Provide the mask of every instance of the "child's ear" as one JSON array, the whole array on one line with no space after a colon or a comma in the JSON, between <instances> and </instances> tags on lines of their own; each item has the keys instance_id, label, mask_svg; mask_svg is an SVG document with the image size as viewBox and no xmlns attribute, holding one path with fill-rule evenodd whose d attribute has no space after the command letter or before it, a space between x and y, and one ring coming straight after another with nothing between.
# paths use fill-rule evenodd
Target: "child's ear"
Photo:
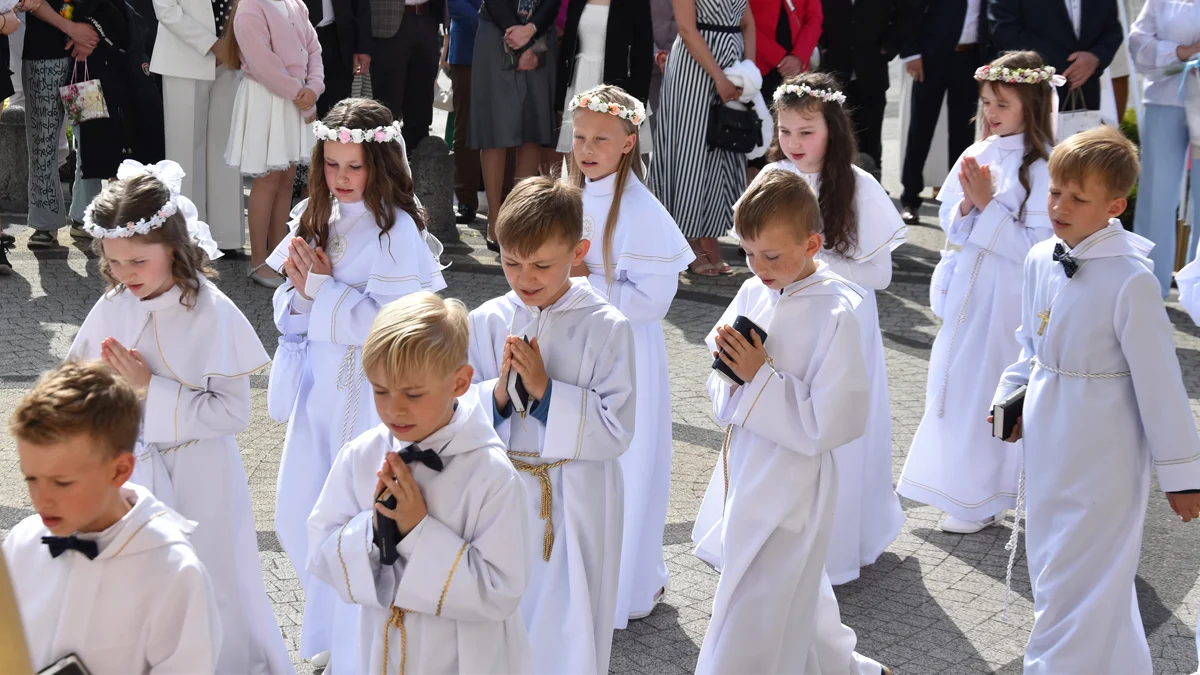
<instances>
[{"instance_id":1,"label":"child's ear","mask_svg":"<svg viewBox=\"0 0 1200 675\"><path fill-rule=\"evenodd\" d=\"M129 479L132 474L135 463L135 457L133 452L121 452L113 459L111 464L112 478L110 484L114 487L120 487Z\"/></svg>"},{"instance_id":2,"label":"child's ear","mask_svg":"<svg viewBox=\"0 0 1200 675\"><path fill-rule=\"evenodd\" d=\"M1127 206L1127 202L1126 198L1122 197L1113 200L1110 204L1108 211L1108 216L1111 218L1119 217L1125 211Z\"/></svg>"},{"instance_id":3,"label":"child's ear","mask_svg":"<svg viewBox=\"0 0 1200 675\"><path fill-rule=\"evenodd\" d=\"M628 135L622 149L622 154L627 154L634 150L637 146L639 137L637 133Z\"/></svg>"},{"instance_id":4,"label":"child's ear","mask_svg":"<svg viewBox=\"0 0 1200 675\"><path fill-rule=\"evenodd\" d=\"M809 258L815 258L820 251L823 244L823 236L819 233L812 233L807 238L805 242L805 255Z\"/></svg>"},{"instance_id":5,"label":"child's ear","mask_svg":"<svg viewBox=\"0 0 1200 675\"><path fill-rule=\"evenodd\" d=\"M464 364L457 369L454 374L454 397L462 397L469 389L471 385L473 376L473 367L468 364Z\"/></svg>"},{"instance_id":6,"label":"child's ear","mask_svg":"<svg viewBox=\"0 0 1200 675\"><path fill-rule=\"evenodd\" d=\"M583 263L584 258L590 250L591 242L589 239L581 239L579 243L576 245L572 262L572 266L577 266Z\"/></svg>"}]
</instances>

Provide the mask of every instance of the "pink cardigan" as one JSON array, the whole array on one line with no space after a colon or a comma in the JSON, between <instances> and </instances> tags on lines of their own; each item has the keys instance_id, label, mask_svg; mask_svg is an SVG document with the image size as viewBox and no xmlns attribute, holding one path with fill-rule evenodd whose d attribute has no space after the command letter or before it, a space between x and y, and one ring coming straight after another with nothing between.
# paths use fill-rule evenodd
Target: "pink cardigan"
<instances>
[{"instance_id":1,"label":"pink cardigan","mask_svg":"<svg viewBox=\"0 0 1200 675\"><path fill-rule=\"evenodd\" d=\"M261 84L274 94L291 102L305 86L319 96L324 92L324 77L320 46L317 35L309 20L307 8L300 0L240 0L234 18L233 27L245 76ZM285 16L275 8L266 5L282 1L288 5L289 16Z\"/></svg>"}]
</instances>

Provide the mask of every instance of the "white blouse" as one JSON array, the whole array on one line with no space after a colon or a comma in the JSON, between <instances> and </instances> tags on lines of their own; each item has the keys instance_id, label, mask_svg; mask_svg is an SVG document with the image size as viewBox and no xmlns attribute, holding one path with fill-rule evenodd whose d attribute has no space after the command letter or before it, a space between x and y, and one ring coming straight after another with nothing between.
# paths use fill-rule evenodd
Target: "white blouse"
<instances>
[{"instance_id":1,"label":"white blouse","mask_svg":"<svg viewBox=\"0 0 1200 675\"><path fill-rule=\"evenodd\" d=\"M1176 53L1177 46L1194 44L1200 41L1200 4L1189 0L1148 0L1133 25L1128 41L1128 47L1137 70L1148 79L1143 99L1148 103L1181 106L1182 102L1179 95L1180 74L1166 74L1168 69L1178 68L1182 65Z\"/></svg>"}]
</instances>

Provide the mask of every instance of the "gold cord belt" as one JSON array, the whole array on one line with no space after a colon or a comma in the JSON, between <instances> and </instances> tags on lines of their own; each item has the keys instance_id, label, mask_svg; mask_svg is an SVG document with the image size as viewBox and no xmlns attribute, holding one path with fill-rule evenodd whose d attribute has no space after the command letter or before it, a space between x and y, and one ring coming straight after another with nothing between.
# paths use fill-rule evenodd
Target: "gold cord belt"
<instances>
[{"instance_id":1,"label":"gold cord belt","mask_svg":"<svg viewBox=\"0 0 1200 675\"><path fill-rule=\"evenodd\" d=\"M552 517L552 486L548 472L552 469L568 463L573 460L563 459L551 463L537 464L530 464L514 458L519 457L541 457L536 453L517 452L511 451L507 453L515 469L520 472L531 474L537 478L541 487L541 499L540 518L546 522L544 540L543 560L548 562L551 556L554 540Z\"/></svg>"},{"instance_id":2,"label":"gold cord belt","mask_svg":"<svg viewBox=\"0 0 1200 675\"><path fill-rule=\"evenodd\" d=\"M410 611L393 605L391 609L391 613L384 627L383 646L382 675L386 675L389 656L389 634L392 627L399 628L401 641L401 652L399 670L400 675L405 675L407 644L407 635L404 620L405 615Z\"/></svg>"}]
</instances>

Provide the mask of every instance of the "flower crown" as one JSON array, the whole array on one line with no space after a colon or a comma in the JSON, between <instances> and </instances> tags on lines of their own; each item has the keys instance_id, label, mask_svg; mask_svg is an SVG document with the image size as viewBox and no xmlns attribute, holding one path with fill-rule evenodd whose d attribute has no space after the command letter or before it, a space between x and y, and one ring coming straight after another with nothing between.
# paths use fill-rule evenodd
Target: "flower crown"
<instances>
[{"instance_id":1,"label":"flower crown","mask_svg":"<svg viewBox=\"0 0 1200 675\"><path fill-rule=\"evenodd\" d=\"M366 142L388 143L396 141L401 138L402 123L398 120L387 126L382 126L371 129L356 129L344 127L330 128L318 120L313 122L312 127L313 134L318 140L360 144Z\"/></svg>"},{"instance_id":2,"label":"flower crown","mask_svg":"<svg viewBox=\"0 0 1200 675\"><path fill-rule=\"evenodd\" d=\"M976 69L974 77L977 81L1001 82L1011 84L1036 84L1044 82L1048 82L1054 86L1063 86L1067 80L1061 75L1056 75L1056 69L1050 65L1039 68L1018 68L996 67L988 64Z\"/></svg>"},{"instance_id":3,"label":"flower crown","mask_svg":"<svg viewBox=\"0 0 1200 675\"><path fill-rule=\"evenodd\" d=\"M611 102L605 101L594 95L585 93L574 96L568 106L568 113L582 107L595 112L609 114L628 121L639 127L646 117L644 108L640 102L635 102L633 109Z\"/></svg>"},{"instance_id":4,"label":"flower crown","mask_svg":"<svg viewBox=\"0 0 1200 675\"><path fill-rule=\"evenodd\" d=\"M127 238L146 234L160 227L178 211L178 200L184 174L180 165L168 159L153 165L143 165L133 160L126 160L118 167L117 180L125 180L141 174L149 174L164 184L169 190L168 200L152 215L134 222L128 222L110 229L96 223L93 216L95 200L87 206L83 216L84 230L97 239Z\"/></svg>"},{"instance_id":5,"label":"flower crown","mask_svg":"<svg viewBox=\"0 0 1200 675\"><path fill-rule=\"evenodd\" d=\"M773 100L777 102L781 101L785 95L790 94L796 95L800 97L809 96L817 98L826 103L833 102L843 106L847 98L844 93L836 90L814 89L806 84L783 84L776 89L773 95Z\"/></svg>"}]
</instances>

